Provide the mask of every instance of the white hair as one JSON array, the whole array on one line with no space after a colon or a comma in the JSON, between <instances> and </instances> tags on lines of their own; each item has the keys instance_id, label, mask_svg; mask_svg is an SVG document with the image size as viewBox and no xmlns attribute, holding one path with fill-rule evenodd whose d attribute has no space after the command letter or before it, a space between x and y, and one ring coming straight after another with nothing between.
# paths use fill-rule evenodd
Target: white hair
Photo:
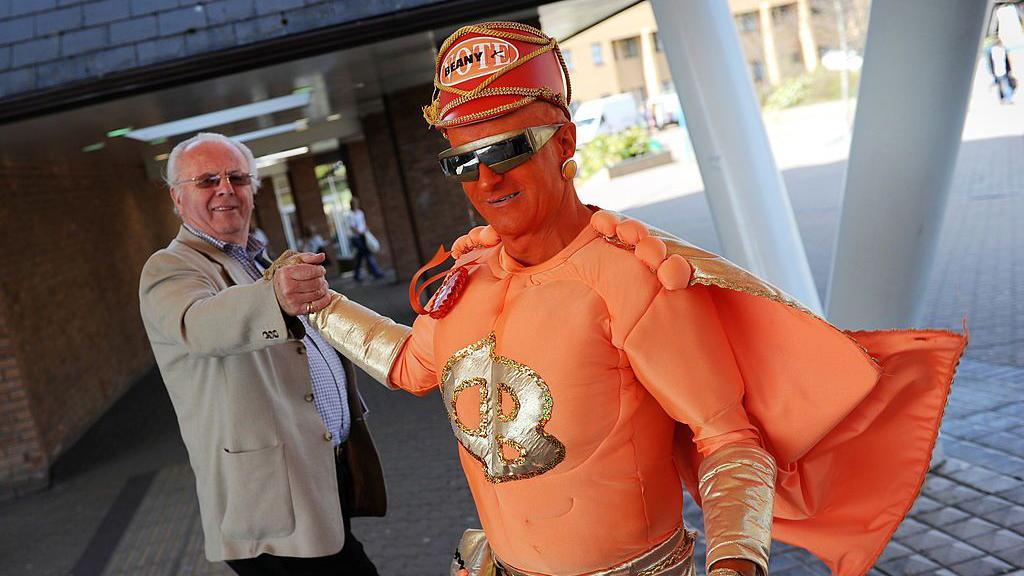
<instances>
[{"instance_id":1,"label":"white hair","mask_svg":"<svg viewBox=\"0 0 1024 576\"><path fill-rule=\"evenodd\" d=\"M252 187L254 192L259 189L260 181L258 175L258 170L253 153L245 144L222 134L209 132L201 132L179 143L173 148L168 157L165 181L168 186L173 188L178 179L179 169L178 165L181 153L197 144L205 142L216 142L233 147L241 153L248 165L248 172L253 176Z\"/></svg>"}]
</instances>

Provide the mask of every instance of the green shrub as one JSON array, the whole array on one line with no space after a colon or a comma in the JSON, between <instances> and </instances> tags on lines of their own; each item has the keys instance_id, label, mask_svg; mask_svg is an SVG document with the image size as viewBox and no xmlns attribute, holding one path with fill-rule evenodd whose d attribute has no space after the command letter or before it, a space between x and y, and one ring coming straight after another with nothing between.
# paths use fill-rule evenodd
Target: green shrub
<instances>
[{"instance_id":1,"label":"green shrub","mask_svg":"<svg viewBox=\"0 0 1024 576\"><path fill-rule=\"evenodd\" d=\"M635 126L614 134L600 134L580 149L580 167L579 178L585 179L605 168L613 165L623 160L644 154L654 149L654 144L646 129L639 126Z\"/></svg>"},{"instance_id":2,"label":"green shrub","mask_svg":"<svg viewBox=\"0 0 1024 576\"><path fill-rule=\"evenodd\" d=\"M769 89L762 94L762 110L767 111L776 111L800 105L841 99L841 73L820 68L816 72L789 79L773 89ZM851 71L849 79L849 94L852 98L856 95L859 79L859 71Z\"/></svg>"}]
</instances>

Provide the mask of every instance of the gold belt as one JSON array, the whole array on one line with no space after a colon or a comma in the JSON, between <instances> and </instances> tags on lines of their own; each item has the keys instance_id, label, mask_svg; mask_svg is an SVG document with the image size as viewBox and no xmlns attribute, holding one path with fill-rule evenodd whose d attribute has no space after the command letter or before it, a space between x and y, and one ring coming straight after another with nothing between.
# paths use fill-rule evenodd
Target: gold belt
<instances>
[{"instance_id":1,"label":"gold belt","mask_svg":"<svg viewBox=\"0 0 1024 576\"><path fill-rule=\"evenodd\" d=\"M696 576L693 560L693 549L696 533L680 528L664 541L637 557L611 568L588 574L588 576ZM497 565L497 576L537 576L519 570L505 563L494 555L494 560Z\"/></svg>"}]
</instances>

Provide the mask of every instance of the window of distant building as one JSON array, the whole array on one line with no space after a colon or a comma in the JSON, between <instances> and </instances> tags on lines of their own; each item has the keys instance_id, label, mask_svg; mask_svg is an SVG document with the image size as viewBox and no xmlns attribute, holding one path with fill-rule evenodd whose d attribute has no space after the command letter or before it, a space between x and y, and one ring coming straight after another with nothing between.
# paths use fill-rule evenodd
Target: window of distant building
<instances>
[{"instance_id":1,"label":"window of distant building","mask_svg":"<svg viewBox=\"0 0 1024 576\"><path fill-rule=\"evenodd\" d=\"M784 5L780 6L776 6L771 9L772 21L777 24L784 22L790 17L793 11L793 5Z\"/></svg>"},{"instance_id":2,"label":"window of distant building","mask_svg":"<svg viewBox=\"0 0 1024 576\"><path fill-rule=\"evenodd\" d=\"M745 12L747 13L736 14L735 19L737 28L742 32L755 32L758 28L758 15L754 12Z\"/></svg>"},{"instance_id":3,"label":"window of distant building","mask_svg":"<svg viewBox=\"0 0 1024 576\"><path fill-rule=\"evenodd\" d=\"M591 43L591 52L593 63L598 66L603 65L603 56L601 44L599 42Z\"/></svg>"},{"instance_id":4,"label":"window of distant building","mask_svg":"<svg viewBox=\"0 0 1024 576\"><path fill-rule=\"evenodd\" d=\"M572 52L569 50L562 50L562 55L566 65L566 67L571 73L574 69L572 56Z\"/></svg>"},{"instance_id":5,"label":"window of distant building","mask_svg":"<svg viewBox=\"0 0 1024 576\"><path fill-rule=\"evenodd\" d=\"M613 41L613 51L616 59L620 60L639 57L639 48L640 40L638 36L624 39Z\"/></svg>"},{"instance_id":6,"label":"window of distant building","mask_svg":"<svg viewBox=\"0 0 1024 576\"><path fill-rule=\"evenodd\" d=\"M656 52L663 52L663 47L660 36L656 30L653 34L654 44Z\"/></svg>"}]
</instances>

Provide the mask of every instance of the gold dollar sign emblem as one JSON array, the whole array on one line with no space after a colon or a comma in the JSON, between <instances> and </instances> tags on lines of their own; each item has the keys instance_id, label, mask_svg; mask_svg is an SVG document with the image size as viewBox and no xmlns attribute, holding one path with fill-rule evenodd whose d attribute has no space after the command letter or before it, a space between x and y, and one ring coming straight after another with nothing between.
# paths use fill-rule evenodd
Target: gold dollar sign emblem
<instances>
[{"instance_id":1,"label":"gold dollar sign emblem","mask_svg":"<svg viewBox=\"0 0 1024 576\"><path fill-rule=\"evenodd\" d=\"M458 351L446 362L441 375L441 392L455 436L465 449L483 465L485 475L489 481L496 483L527 478L542 474L560 463L565 458L565 447L559 440L544 431L544 426L551 418L553 402L549 389L541 377L530 368L515 361L495 354L495 334L491 335ZM461 393L477 387L479 395L479 424L470 429L459 417L455 406ZM502 397L508 395L513 408L502 411Z\"/></svg>"}]
</instances>

